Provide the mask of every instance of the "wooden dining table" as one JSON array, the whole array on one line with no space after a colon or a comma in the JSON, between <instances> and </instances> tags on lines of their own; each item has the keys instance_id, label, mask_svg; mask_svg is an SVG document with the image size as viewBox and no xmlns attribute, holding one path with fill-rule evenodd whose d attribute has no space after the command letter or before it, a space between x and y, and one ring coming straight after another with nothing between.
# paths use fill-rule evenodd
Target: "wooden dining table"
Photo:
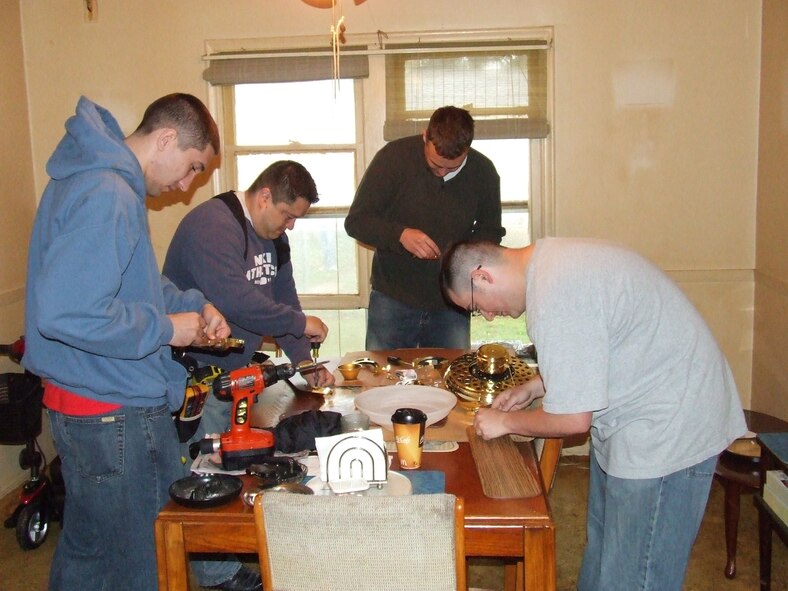
<instances>
[{"instance_id":1,"label":"wooden dining table","mask_svg":"<svg viewBox=\"0 0 788 591\"><path fill-rule=\"evenodd\" d=\"M465 550L468 557L493 557L503 560L506 591L552 591L556 589L555 526L544 486L537 495L517 498L491 498L485 495L468 440L458 442L458 449L450 452L424 452L420 470L443 472L446 492L463 497L465 505ZM160 591L181 591L189 589L188 554L201 552L246 554L257 552L253 510L242 501L242 495L227 504L210 508L188 508L171 501L162 509L155 523L159 586ZM253 419L260 426L271 426L281 418L307 410L339 410L346 408L353 396L363 389L386 383L383 372L372 370L352 383L345 383L339 373L333 395L327 398L303 392L277 390L277 395L266 398L267 390L260 395ZM350 353L342 361L369 357L382 368L391 354L407 361L426 356L437 356L452 360L464 352L460 350L426 349L407 349L394 351ZM528 470L542 483L538 459L531 441L519 441L516 445ZM254 477L243 475L244 489L256 486ZM427 440L431 430L441 434L449 426L427 428ZM396 453L390 466L397 471L398 461Z\"/></svg>"}]
</instances>

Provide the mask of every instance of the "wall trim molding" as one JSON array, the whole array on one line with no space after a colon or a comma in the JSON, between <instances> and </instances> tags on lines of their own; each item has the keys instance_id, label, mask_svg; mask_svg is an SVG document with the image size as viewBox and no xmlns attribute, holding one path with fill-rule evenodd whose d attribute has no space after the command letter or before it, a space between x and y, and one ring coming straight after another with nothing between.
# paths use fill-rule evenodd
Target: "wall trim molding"
<instances>
[{"instance_id":1,"label":"wall trim molding","mask_svg":"<svg viewBox=\"0 0 788 591\"><path fill-rule=\"evenodd\" d=\"M8 507L11 511L19 501L19 490L29 477L29 471L21 471L10 478L5 473L3 477L8 479L0 490L0 507Z\"/></svg>"},{"instance_id":2,"label":"wall trim molding","mask_svg":"<svg viewBox=\"0 0 788 591\"><path fill-rule=\"evenodd\" d=\"M665 270L665 272L671 279L677 283L706 283L737 282L750 283L755 281L755 271L752 269L699 269L697 270Z\"/></svg>"},{"instance_id":3,"label":"wall trim molding","mask_svg":"<svg viewBox=\"0 0 788 591\"><path fill-rule=\"evenodd\" d=\"M16 303L24 300L25 294L25 288L23 285L18 287L0 291L0 306L8 305Z\"/></svg>"},{"instance_id":4,"label":"wall trim molding","mask_svg":"<svg viewBox=\"0 0 788 591\"><path fill-rule=\"evenodd\" d=\"M755 280L756 284L761 285L782 293L788 293L788 279L787 279L755 269Z\"/></svg>"}]
</instances>

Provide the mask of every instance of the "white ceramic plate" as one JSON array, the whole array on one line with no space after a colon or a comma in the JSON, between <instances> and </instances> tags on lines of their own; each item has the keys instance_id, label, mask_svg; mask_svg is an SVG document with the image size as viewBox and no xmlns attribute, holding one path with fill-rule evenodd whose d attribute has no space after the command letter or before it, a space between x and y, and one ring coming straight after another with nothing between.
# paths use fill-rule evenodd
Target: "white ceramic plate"
<instances>
[{"instance_id":1,"label":"white ceramic plate","mask_svg":"<svg viewBox=\"0 0 788 591\"><path fill-rule=\"evenodd\" d=\"M399 408L418 408L427 414L426 426L429 426L445 418L458 402L454 394L445 390L431 386L411 385L392 385L372 388L361 393L355 397L355 404L358 410L369 416L373 422L388 430L393 431L391 416Z\"/></svg>"},{"instance_id":2,"label":"white ceramic plate","mask_svg":"<svg viewBox=\"0 0 788 591\"><path fill-rule=\"evenodd\" d=\"M412 494L412 485L409 479L401 474L389 470L388 475L387 483L380 488L373 484L366 490L349 494L365 496L404 496ZM321 480L320 476L316 476L306 482L306 486L312 489L316 495L334 495L328 483Z\"/></svg>"}]
</instances>

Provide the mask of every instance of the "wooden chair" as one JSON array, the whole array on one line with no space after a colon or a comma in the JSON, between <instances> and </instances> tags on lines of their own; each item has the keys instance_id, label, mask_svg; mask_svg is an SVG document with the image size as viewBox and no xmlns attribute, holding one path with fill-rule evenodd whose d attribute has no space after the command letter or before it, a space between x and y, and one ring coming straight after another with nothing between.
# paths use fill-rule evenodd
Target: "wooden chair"
<instances>
[{"instance_id":1,"label":"wooden chair","mask_svg":"<svg viewBox=\"0 0 788 591\"><path fill-rule=\"evenodd\" d=\"M715 478L724 488L724 514L726 549L726 561L724 573L727 578L732 579L736 576L736 565L738 526L740 514L740 499L742 494L756 492L760 486L760 448L754 440L744 441L736 441L720 454L715 471ZM750 431L757 433L788 431L788 423L777 417L764 413L745 409L744 413L747 426ZM738 448L743 442L746 451L743 455ZM745 445L752 442L752 446Z\"/></svg>"},{"instance_id":2,"label":"wooden chair","mask_svg":"<svg viewBox=\"0 0 788 591\"><path fill-rule=\"evenodd\" d=\"M563 438L550 438L548 439L541 439L541 444L537 446L537 450L539 457L539 463L542 480L545 492L549 493L554 482L563 442Z\"/></svg>"},{"instance_id":3,"label":"wooden chair","mask_svg":"<svg viewBox=\"0 0 788 591\"><path fill-rule=\"evenodd\" d=\"M269 492L257 497L254 504L259 559L264 589L271 591L378 591L382 589L396 589L402 591L467 591L464 537L464 507L462 499L448 494L429 494L406 496L330 496Z\"/></svg>"}]
</instances>

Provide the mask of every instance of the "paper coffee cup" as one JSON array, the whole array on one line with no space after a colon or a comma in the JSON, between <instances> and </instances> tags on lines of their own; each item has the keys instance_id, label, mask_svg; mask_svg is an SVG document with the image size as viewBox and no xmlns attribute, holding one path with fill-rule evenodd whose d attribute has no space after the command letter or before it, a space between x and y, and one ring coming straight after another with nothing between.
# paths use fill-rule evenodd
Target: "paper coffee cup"
<instances>
[{"instance_id":1,"label":"paper coffee cup","mask_svg":"<svg viewBox=\"0 0 788 591\"><path fill-rule=\"evenodd\" d=\"M398 408L391 417L400 465L401 469L416 469L420 467L427 416L422 410L411 408Z\"/></svg>"}]
</instances>

